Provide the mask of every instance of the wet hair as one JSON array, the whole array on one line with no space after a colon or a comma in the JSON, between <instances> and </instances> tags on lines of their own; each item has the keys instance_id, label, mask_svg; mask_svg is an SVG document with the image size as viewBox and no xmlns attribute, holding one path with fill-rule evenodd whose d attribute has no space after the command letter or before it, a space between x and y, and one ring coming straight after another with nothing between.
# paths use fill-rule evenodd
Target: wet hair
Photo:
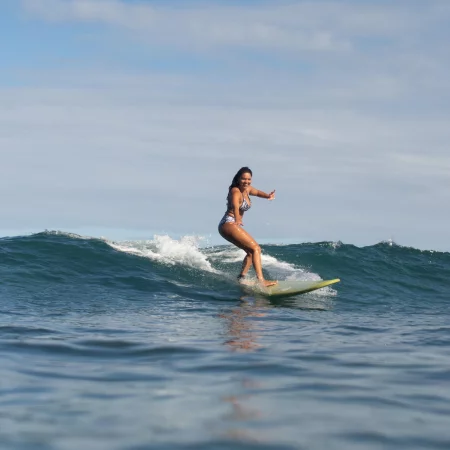
<instances>
[{"instance_id":1,"label":"wet hair","mask_svg":"<svg viewBox=\"0 0 450 450\"><path fill-rule=\"evenodd\" d=\"M252 172L250 168L248 167L242 167L235 175L230 186L229 187L229 193L233 187L238 187L239 185L239 181L241 177L244 173L249 173L252 177Z\"/></svg>"}]
</instances>

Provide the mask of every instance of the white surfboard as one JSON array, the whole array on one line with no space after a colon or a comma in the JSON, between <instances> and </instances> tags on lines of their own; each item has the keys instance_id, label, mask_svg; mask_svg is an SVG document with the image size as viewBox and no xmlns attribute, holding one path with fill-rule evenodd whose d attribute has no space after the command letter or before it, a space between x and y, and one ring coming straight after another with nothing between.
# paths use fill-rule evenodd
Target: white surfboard
<instances>
[{"instance_id":1,"label":"white surfboard","mask_svg":"<svg viewBox=\"0 0 450 450\"><path fill-rule=\"evenodd\" d=\"M317 280L319 281L304 280L278 281L278 284L268 287L262 287L259 283L254 281L248 282L241 282L240 284L244 290L266 296L279 296L301 294L305 293L331 285L340 281L340 279L333 279L331 280Z\"/></svg>"}]
</instances>

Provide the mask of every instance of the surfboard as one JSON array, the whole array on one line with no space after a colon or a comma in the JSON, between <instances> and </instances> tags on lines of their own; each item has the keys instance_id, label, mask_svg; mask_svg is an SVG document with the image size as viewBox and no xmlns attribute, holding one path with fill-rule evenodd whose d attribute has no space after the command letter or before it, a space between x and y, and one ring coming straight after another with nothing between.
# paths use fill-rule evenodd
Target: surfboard
<instances>
[{"instance_id":1,"label":"surfboard","mask_svg":"<svg viewBox=\"0 0 450 450\"><path fill-rule=\"evenodd\" d=\"M280 296L301 294L309 292L340 282L340 279L332 279L330 280L320 280L316 281L308 280L295 280L279 281L277 285L266 287L261 286L258 282L253 281L249 282L241 282L240 284L242 288L253 293L255 293L266 296Z\"/></svg>"}]
</instances>

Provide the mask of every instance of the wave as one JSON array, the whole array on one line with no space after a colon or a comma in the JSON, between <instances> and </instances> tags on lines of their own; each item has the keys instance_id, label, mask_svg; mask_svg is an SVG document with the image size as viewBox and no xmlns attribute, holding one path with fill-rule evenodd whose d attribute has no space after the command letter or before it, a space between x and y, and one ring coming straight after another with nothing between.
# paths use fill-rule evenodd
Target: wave
<instances>
[{"instance_id":1,"label":"wave","mask_svg":"<svg viewBox=\"0 0 450 450\"><path fill-rule=\"evenodd\" d=\"M0 273L2 286L18 286L25 290L36 290L36 286L44 286L46 290L55 285L74 286L110 286L117 289L125 289L181 295L190 289L198 295L205 291L218 293L236 289L236 279L245 253L233 246L227 245L202 247L203 239L198 236L186 236L177 240L165 235L156 235L152 240L136 241L115 241L104 238L91 237L58 231L47 231L27 236L0 238ZM376 297L408 296L419 299L427 295L446 299L450 266L450 253L402 247L391 241L381 242L372 246L358 247L340 242L325 242L278 245L263 245L263 268L267 277L283 280L316 280L334 278L342 278L338 286L317 291L316 295L330 296L351 293L360 300Z\"/></svg>"}]
</instances>

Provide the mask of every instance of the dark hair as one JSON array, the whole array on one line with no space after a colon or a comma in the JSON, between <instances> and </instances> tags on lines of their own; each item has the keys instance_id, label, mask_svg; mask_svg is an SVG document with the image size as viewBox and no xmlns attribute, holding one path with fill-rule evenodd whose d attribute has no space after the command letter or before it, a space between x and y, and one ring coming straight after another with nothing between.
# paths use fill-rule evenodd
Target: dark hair
<instances>
[{"instance_id":1,"label":"dark hair","mask_svg":"<svg viewBox=\"0 0 450 450\"><path fill-rule=\"evenodd\" d=\"M246 167L242 167L236 174L233 179L231 184L229 187L229 193L233 187L238 187L241 176L245 173L250 173L251 177L252 176L252 172L250 168Z\"/></svg>"}]
</instances>

